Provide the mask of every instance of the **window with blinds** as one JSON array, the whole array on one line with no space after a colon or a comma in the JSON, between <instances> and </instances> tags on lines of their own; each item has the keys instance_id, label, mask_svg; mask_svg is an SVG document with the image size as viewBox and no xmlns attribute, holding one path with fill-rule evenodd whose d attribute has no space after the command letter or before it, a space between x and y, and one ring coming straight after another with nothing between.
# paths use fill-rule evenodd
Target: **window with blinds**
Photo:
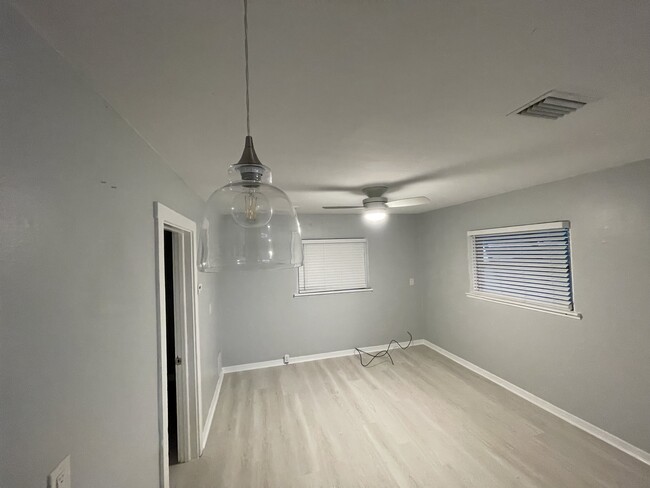
<instances>
[{"instance_id":1,"label":"window with blinds","mask_svg":"<svg viewBox=\"0 0 650 488\"><path fill-rule=\"evenodd\" d=\"M554 222L541 224L474 231L468 232L470 267L471 296L522 305L532 308L575 315L574 311L571 268L570 237L569 222Z\"/></svg>"},{"instance_id":2,"label":"window with blinds","mask_svg":"<svg viewBox=\"0 0 650 488\"><path fill-rule=\"evenodd\" d=\"M361 291L369 291L368 262L367 243L365 239L319 239L317 240L303 240L303 264L298 270L298 295L322 294Z\"/></svg>"}]
</instances>

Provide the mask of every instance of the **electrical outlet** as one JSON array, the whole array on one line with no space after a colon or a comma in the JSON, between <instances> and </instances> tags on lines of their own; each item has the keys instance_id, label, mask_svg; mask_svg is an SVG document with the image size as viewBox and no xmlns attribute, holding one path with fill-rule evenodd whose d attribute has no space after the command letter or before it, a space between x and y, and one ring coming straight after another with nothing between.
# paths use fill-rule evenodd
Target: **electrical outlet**
<instances>
[{"instance_id":1,"label":"electrical outlet","mask_svg":"<svg viewBox=\"0 0 650 488\"><path fill-rule=\"evenodd\" d=\"M409 284L410 286L414 286L415 285L415 281L414 278L410 278L409 280Z\"/></svg>"},{"instance_id":2,"label":"electrical outlet","mask_svg":"<svg viewBox=\"0 0 650 488\"><path fill-rule=\"evenodd\" d=\"M71 488L71 481L70 456L68 456L48 475L48 488Z\"/></svg>"},{"instance_id":3,"label":"electrical outlet","mask_svg":"<svg viewBox=\"0 0 650 488\"><path fill-rule=\"evenodd\" d=\"M285 364L289 364L290 356L289 354L285 354L283 358L284 365Z\"/></svg>"}]
</instances>

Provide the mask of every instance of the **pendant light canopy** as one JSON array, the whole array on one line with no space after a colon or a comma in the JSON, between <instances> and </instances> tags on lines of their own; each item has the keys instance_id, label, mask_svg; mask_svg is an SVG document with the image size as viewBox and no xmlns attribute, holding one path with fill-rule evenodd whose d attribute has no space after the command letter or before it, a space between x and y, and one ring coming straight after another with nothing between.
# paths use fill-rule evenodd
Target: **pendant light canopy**
<instances>
[{"instance_id":1,"label":"pendant light canopy","mask_svg":"<svg viewBox=\"0 0 650 488\"><path fill-rule=\"evenodd\" d=\"M210 273L227 268L245 269L277 269L299 267L302 263L302 244L300 227L295 210L286 193L271 184L272 178L270 168L262 164L256 154L250 132L247 5L248 0L244 0L244 34L245 46L247 135L243 153L239 162L231 165L229 169L230 183L214 192L206 203L202 228L200 269Z\"/></svg>"}]
</instances>

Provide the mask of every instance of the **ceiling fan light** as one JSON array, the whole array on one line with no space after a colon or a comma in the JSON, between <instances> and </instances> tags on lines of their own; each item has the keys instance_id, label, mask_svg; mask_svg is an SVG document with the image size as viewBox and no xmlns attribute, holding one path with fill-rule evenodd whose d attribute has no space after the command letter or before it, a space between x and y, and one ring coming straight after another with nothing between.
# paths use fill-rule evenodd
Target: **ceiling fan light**
<instances>
[{"instance_id":1,"label":"ceiling fan light","mask_svg":"<svg viewBox=\"0 0 650 488\"><path fill-rule=\"evenodd\" d=\"M369 222L376 223L384 221L388 217L387 211L383 208L371 208L366 210L364 214L364 219Z\"/></svg>"}]
</instances>

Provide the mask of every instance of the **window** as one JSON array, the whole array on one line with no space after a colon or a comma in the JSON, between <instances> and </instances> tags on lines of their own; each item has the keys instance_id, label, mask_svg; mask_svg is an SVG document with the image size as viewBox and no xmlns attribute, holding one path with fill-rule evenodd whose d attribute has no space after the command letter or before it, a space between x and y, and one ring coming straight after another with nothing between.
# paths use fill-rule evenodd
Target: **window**
<instances>
[{"instance_id":1,"label":"window","mask_svg":"<svg viewBox=\"0 0 650 488\"><path fill-rule=\"evenodd\" d=\"M365 239L319 239L315 240L303 240L303 265L298 270L298 292L295 296L349 292L370 291L368 275L368 262L367 243Z\"/></svg>"},{"instance_id":2,"label":"window","mask_svg":"<svg viewBox=\"0 0 650 488\"><path fill-rule=\"evenodd\" d=\"M468 232L470 276L471 289L468 296L581 318L574 312L571 267L569 222L553 222L542 224L473 231Z\"/></svg>"}]
</instances>

